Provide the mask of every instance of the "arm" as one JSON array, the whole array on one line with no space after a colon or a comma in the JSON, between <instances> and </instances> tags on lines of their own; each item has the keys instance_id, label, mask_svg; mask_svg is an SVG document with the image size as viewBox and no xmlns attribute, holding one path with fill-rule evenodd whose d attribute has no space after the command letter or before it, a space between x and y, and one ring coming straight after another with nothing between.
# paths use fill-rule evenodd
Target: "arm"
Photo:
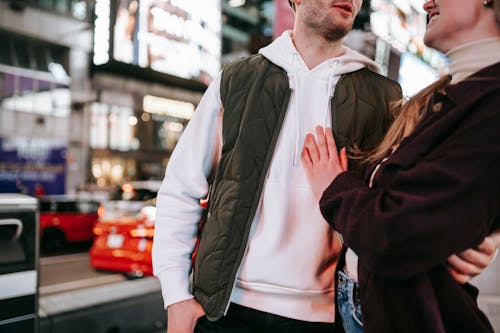
<instances>
[{"instance_id":1,"label":"arm","mask_svg":"<svg viewBox=\"0 0 500 333\"><path fill-rule=\"evenodd\" d=\"M200 205L200 199L205 197L208 191L208 178L210 173L215 166L219 156L222 107L219 94L220 74L208 88L170 158L163 183L158 194L155 229L152 256L154 273L160 280L165 306L170 311L170 306L194 298L189 289L189 275L191 271L191 256L196 244L198 233L198 225L202 212Z\"/></svg>"},{"instance_id":2,"label":"arm","mask_svg":"<svg viewBox=\"0 0 500 333\"><path fill-rule=\"evenodd\" d=\"M341 150L337 159L335 148L335 142L330 129L326 129L324 133L322 127L317 127L316 132L317 142L311 133L306 138L302 155L302 159L315 196L321 198L324 191L335 177L343 171L347 171L347 159L345 148ZM480 273L493 261L498 252L498 248L500 245L500 229L483 239L485 240L475 248L468 249L460 253L451 255L447 260L448 268L450 272L456 281L462 284L467 282Z\"/></svg>"},{"instance_id":3,"label":"arm","mask_svg":"<svg viewBox=\"0 0 500 333\"><path fill-rule=\"evenodd\" d=\"M489 232L498 213L498 197L499 136L495 128L500 120L489 115L488 121L474 118L427 156L423 156L410 167L388 162L381 171L386 180L380 188L370 189L360 175L349 171L340 174L326 191L320 203L324 217L343 235L346 242L360 256L360 263L374 272L383 276L403 279L425 271L438 264L443 263L449 255L477 246Z\"/></svg>"},{"instance_id":4,"label":"arm","mask_svg":"<svg viewBox=\"0 0 500 333\"><path fill-rule=\"evenodd\" d=\"M473 249L469 249L458 254L450 256L447 261L449 266L449 270L458 282L463 283L470 281L474 277L478 275L494 261L498 255L500 244L500 229L497 229L483 240L484 241L477 247Z\"/></svg>"},{"instance_id":5,"label":"arm","mask_svg":"<svg viewBox=\"0 0 500 333\"><path fill-rule=\"evenodd\" d=\"M475 248L468 249L460 253L451 255L447 260L448 269L456 281L462 284L468 282L473 278L478 275L492 263L498 253L498 247L500 244L500 231L496 231L485 238L482 243Z\"/></svg>"}]
</instances>

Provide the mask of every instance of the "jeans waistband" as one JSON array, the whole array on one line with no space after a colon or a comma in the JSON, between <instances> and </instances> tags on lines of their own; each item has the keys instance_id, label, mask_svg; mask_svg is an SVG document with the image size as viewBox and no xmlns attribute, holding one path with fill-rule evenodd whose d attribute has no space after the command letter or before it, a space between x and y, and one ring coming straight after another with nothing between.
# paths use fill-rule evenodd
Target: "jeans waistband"
<instances>
[{"instance_id":1,"label":"jeans waistband","mask_svg":"<svg viewBox=\"0 0 500 333\"><path fill-rule=\"evenodd\" d=\"M343 270L339 270L338 275L338 285L339 289L343 289L350 294L349 297L353 299L351 300L355 303L360 303L359 288L358 282L350 278L348 274Z\"/></svg>"}]
</instances>

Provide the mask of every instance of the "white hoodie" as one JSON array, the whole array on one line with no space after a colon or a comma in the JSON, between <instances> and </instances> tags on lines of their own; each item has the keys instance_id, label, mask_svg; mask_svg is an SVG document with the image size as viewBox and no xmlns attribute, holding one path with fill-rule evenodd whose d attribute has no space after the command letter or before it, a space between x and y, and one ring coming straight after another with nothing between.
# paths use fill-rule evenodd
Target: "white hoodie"
<instances>
[{"instance_id":1,"label":"white hoodie","mask_svg":"<svg viewBox=\"0 0 500 333\"><path fill-rule=\"evenodd\" d=\"M318 322L334 322L334 271L340 245L332 230L320 215L318 200L313 195L300 159L300 155L306 134L314 131L317 125L331 127L330 100L340 75L358 70L364 67L378 71L377 65L369 59L346 47L344 55L324 62L309 70L294 46L288 30L270 45L260 50L261 54L287 72L292 90L287 112L267 175L260 201L252 226L246 250L231 297L231 302L262 311L300 320ZM154 274L160 279L165 306L194 297L189 293L189 274L191 270L191 254L195 246L198 224L201 214L199 199L206 195L208 188L207 176L216 165L220 155L222 116L219 75L209 86L170 159L164 180L158 195L153 257Z\"/></svg>"}]
</instances>

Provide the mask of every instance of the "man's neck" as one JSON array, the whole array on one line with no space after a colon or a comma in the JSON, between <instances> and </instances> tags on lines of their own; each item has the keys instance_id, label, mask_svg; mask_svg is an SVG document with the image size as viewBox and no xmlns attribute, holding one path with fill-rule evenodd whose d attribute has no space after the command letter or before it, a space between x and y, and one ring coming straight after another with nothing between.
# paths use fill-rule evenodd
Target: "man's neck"
<instances>
[{"instance_id":1,"label":"man's neck","mask_svg":"<svg viewBox=\"0 0 500 333\"><path fill-rule=\"evenodd\" d=\"M295 47L309 69L311 69L328 59L339 57L345 53L343 46L343 39L335 41L330 41L319 35L306 31L303 29L294 29L291 36Z\"/></svg>"}]
</instances>

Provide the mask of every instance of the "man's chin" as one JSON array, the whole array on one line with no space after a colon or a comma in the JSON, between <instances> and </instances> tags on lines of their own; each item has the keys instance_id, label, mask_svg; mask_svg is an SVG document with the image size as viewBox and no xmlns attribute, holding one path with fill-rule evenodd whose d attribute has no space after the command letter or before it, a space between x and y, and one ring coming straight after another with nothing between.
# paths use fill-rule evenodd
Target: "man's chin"
<instances>
[{"instance_id":1,"label":"man's chin","mask_svg":"<svg viewBox=\"0 0 500 333\"><path fill-rule=\"evenodd\" d=\"M337 26L333 28L327 30L326 28L323 34L324 38L331 41L337 41L344 38L351 30L353 26L343 27Z\"/></svg>"}]
</instances>

